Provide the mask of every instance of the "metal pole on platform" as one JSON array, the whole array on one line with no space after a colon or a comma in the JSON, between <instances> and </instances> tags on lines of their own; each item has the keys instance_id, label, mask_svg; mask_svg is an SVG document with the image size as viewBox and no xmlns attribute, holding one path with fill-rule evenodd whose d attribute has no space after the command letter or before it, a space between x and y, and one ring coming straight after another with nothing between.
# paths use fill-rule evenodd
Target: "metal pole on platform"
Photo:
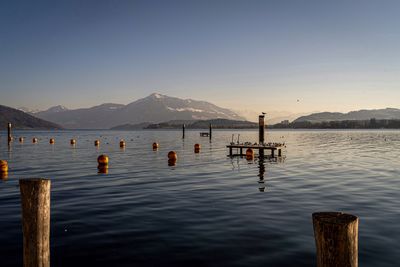
<instances>
[{"instance_id":1,"label":"metal pole on platform","mask_svg":"<svg viewBox=\"0 0 400 267\"><path fill-rule=\"evenodd\" d=\"M7 124L8 136L8 142L12 142L12 136L11 132L12 124L10 122Z\"/></svg>"},{"instance_id":2,"label":"metal pole on platform","mask_svg":"<svg viewBox=\"0 0 400 267\"><path fill-rule=\"evenodd\" d=\"M263 115L259 115L259 144L263 144L264 142L264 132L265 124L264 120L265 116L263 113Z\"/></svg>"}]
</instances>

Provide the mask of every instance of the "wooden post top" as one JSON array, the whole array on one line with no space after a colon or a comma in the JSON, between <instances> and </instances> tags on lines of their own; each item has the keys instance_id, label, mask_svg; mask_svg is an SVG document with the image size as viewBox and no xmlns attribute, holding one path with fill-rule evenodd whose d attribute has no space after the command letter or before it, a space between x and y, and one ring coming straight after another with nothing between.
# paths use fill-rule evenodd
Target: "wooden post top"
<instances>
[{"instance_id":1,"label":"wooden post top","mask_svg":"<svg viewBox=\"0 0 400 267\"><path fill-rule=\"evenodd\" d=\"M358 217L350 214L348 214L341 212L317 212L312 214L312 219L322 223L333 224L341 224L343 225L358 221Z\"/></svg>"},{"instance_id":2,"label":"wooden post top","mask_svg":"<svg viewBox=\"0 0 400 267\"><path fill-rule=\"evenodd\" d=\"M50 179L40 178L29 178L27 179L19 179L19 183L25 184L40 183L46 183L50 182Z\"/></svg>"}]
</instances>

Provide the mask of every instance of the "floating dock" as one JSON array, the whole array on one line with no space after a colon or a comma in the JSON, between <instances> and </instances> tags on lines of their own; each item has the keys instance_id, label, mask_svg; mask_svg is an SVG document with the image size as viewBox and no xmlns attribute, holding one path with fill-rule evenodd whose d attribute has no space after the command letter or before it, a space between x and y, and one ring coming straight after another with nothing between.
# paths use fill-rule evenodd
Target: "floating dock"
<instances>
[{"instance_id":1,"label":"floating dock","mask_svg":"<svg viewBox=\"0 0 400 267\"><path fill-rule=\"evenodd\" d=\"M243 149L259 150L259 158L264 158L264 150L270 150L270 154L273 159L275 157L275 153L277 150L278 157L282 157L282 149L285 148L285 143L279 143L273 142L265 143L264 140L265 121L264 123L265 116L265 112L261 115L259 115L259 143L244 142L246 143L239 143L239 141L236 143L233 142L233 136L232 138L232 142L225 147L229 148L229 157L238 156L245 156L247 153L243 154ZM239 153L233 154L233 148L239 149Z\"/></svg>"},{"instance_id":2,"label":"floating dock","mask_svg":"<svg viewBox=\"0 0 400 267\"><path fill-rule=\"evenodd\" d=\"M277 151L277 156L281 157L282 155L282 149L286 146L283 144L278 143L264 144L246 144L248 143L236 144L232 143L228 145L225 147L229 148L229 156L233 157L234 156L244 156L247 154L243 153L243 149L249 149L258 150L259 152L259 156L264 156L264 150L270 150L271 157L275 157L275 151ZM240 153L234 154L233 155L233 150L234 148L238 149Z\"/></svg>"}]
</instances>

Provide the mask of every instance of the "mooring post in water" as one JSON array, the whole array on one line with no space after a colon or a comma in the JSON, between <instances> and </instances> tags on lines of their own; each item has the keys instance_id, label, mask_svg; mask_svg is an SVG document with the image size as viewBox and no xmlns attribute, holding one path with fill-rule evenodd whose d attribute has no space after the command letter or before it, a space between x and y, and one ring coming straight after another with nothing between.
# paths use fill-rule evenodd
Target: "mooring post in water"
<instances>
[{"instance_id":1,"label":"mooring post in water","mask_svg":"<svg viewBox=\"0 0 400 267\"><path fill-rule=\"evenodd\" d=\"M182 137L184 140L185 136L185 124L183 124L182 127Z\"/></svg>"},{"instance_id":2,"label":"mooring post in water","mask_svg":"<svg viewBox=\"0 0 400 267\"><path fill-rule=\"evenodd\" d=\"M359 220L356 216L339 212L319 212L312 214L313 223L317 254L317 267L332 267L336 266L345 267L358 267L358 226Z\"/></svg>"},{"instance_id":3,"label":"mooring post in water","mask_svg":"<svg viewBox=\"0 0 400 267\"><path fill-rule=\"evenodd\" d=\"M23 267L50 267L50 194L51 180L38 178L36 179L23 179L19 180L21 197L22 217L23 243Z\"/></svg>"},{"instance_id":4,"label":"mooring post in water","mask_svg":"<svg viewBox=\"0 0 400 267\"><path fill-rule=\"evenodd\" d=\"M12 124L10 122L7 124L8 136L8 142L12 142L12 136L11 132Z\"/></svg>"},{"instance_id":5,"label":"mooring post in water","mask_svg":"<svg viewBox=\"0 0 400 267\"><path fill-rule=\"evenodd\" d=\"M212 125L210 122L209 127L209 138L211 141L212 137Z\"/></svg>"}]
</instances>

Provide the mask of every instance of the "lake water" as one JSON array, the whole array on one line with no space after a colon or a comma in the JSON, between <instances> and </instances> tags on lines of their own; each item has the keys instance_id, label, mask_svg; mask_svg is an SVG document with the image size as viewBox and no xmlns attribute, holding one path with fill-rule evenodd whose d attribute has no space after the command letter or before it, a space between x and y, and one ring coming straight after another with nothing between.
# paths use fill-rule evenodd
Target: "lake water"
<instances>
[{"instance_id":1,"label":"lake water","mask_svg":"<svg viewBox=\"0 0 400 267\"><path fill-rule=\"evenodd\" d=\"M9 161L9 178L0 182L0 252L1 266L22 266L22 239L20 202L18 178L44 177L52 179L51 206L51 260L53 266L315 266L315 250L311 214L318 211L343 211L359 216L359 266L398 266L400 261L400 131L267 131L266 141L286 142L287 147L283 153L284 157L276 162L248 161L242 158L229 159L226 146L231 140L233 133L240 134L240 141L258 141L258 131L213 131L212 144L207 138L199 137L199 131L186 131L186 139L182 140L180 131L139 131L129 132L105 131L15 132L14 137L25 136L25 143L14 142L8 149L5 133L1 133L0 158ZM98 174L96 158L101 153L107 154L111 160L108 174ZM174 149L178 154L177 166L168 166L167 152ZM201 154L192 153L194 143L201 143ZM126 139L127 145L123 151L118 145L121 138ZM156 140L160 145L159 151L153 151L151 145ZM72 138L78 139L76 147L71 147L68 141ZM95 139L101 139L100 148L96 149L93 144ZM39 144L32 144L31 139L35 136L39 138ZM56 145L48 145L51 137L56 139Z\"/></svg>"}]
</instances>

